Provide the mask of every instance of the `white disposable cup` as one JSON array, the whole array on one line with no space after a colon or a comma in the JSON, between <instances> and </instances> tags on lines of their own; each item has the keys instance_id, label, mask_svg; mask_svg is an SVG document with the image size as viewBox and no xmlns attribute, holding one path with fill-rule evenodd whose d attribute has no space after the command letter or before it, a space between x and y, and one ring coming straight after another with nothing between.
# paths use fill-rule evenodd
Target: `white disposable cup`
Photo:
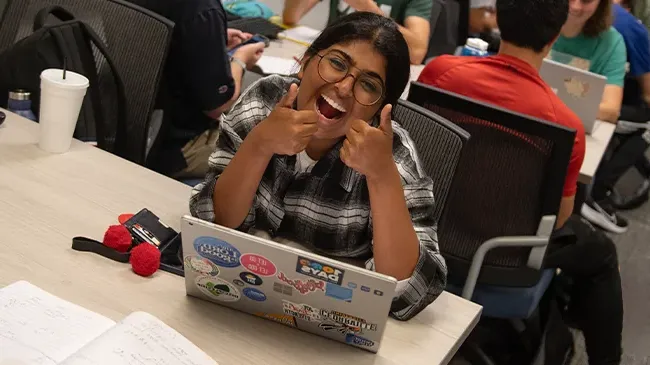
<instances>
[{"instance_id":1,"label":"white disposable cup","mask_svg":"<svg viewBox=\"0 0 650 365\"><path fill-rule=\"evenodd\" d=\"M39 147L45 151L53 153L63 153L69 150L80 111L89 83L87 78L77 73L66 71L66 79L63 78L63 69L46 69L41 74L41 90L39 119L40 129Z\"/></svg>"}]
</instances>

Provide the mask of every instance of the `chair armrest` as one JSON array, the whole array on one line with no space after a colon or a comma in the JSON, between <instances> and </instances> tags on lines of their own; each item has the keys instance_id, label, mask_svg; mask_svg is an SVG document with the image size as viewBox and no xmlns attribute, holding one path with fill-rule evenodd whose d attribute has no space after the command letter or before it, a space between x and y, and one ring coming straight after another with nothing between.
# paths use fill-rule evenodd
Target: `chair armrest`
<instances>
[{"instance_id":1,"label":"chair armrest","mask_svg":"<svg viewBox=\"0 0 650 365\"><path fill-rule=\"evenodd\" d=\"M537 234L534 236L515 236L495 237L483 243L478 249L474 255L472 261L462 293L462 297L468 300L471 300L478 278L485 257L490 250L500 247L532 247L527 266L536 269L540 269L554 224L556 216L545 216L541 219Z\"/></svg>"}]
</instances>

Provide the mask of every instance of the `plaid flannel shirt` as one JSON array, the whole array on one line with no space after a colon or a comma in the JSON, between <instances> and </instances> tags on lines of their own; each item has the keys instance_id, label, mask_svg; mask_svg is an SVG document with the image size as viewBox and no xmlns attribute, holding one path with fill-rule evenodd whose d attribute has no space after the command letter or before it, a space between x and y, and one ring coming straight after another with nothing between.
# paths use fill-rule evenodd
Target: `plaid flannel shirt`
<instances>
[{"instance_id":1,"label":"plaid flannel shirt","mask_svg":"<svg viewBox=\"0 0 650 365\"><path fill-rule=\"evenodd\" d=\"M309 172L299 173L295 171L296 156L274 155L262 177L250 211L238 230L248 233L252 228L266 231L273 237L282 237L305 245L317 253L333 257L357 258L366 259L366 269L375 270L372 257L373 231L368 189L365 177L344 164L338 156L342 140L315 164ZM394 299L391 308L392 316L406 321L425 308L445 289L447 271L445 262L438 249L436 225L432 217L434 201L431 179L422 170L412 141L405 130L393 121L393 153L401 178L407 205L420 245L419 258L413 273L400 295ZM246 90L222 121L216 150L209 159L209 171L204 182L195 187L190 202L190 212L197 217L214 223L213 193L216 180L234 156L242 142L255 126L267 117L292 83L300 81L290 77L270 76L258 81Z\"/></svg>"}]
</instances>

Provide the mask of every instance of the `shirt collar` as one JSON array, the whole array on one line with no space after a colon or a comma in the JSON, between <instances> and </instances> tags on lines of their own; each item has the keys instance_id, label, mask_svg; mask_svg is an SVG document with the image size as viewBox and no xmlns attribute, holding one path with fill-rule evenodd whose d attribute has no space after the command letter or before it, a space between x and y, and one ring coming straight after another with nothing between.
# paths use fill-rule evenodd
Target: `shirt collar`
<instances>
[{"instance_id":1,"label":"shirt collar","mask_svg":"<svg viewBox=\"0 0 650 365\"><path fill-rule=\"evenodd\" d=\"M328 176L328 178L334 181L338 180L341 187L349 193L357 183L361 177L361 174L344 164L340 158L340 148L342 147L344 139L335 144L332 148L324 157L320 159L314 167L311 172L313 176L321 178Z\"/></svg>"}]
</instances>

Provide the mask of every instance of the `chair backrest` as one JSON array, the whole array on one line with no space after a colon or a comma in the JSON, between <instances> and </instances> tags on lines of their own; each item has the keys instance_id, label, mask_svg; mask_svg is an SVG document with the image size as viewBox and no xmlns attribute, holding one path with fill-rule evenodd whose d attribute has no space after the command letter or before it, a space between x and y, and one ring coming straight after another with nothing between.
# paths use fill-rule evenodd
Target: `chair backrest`
<instances>
[{"instance_id":1,"label":"chair backrest","mask_svg":"<svg viewBox=\"0 0 650 365\"><path fill-rule=\"evenodd\" d=\"M461 155L462 148L470 137L469 133L449 121L434 113L405 100L399 100L393 111L393 119L408 131L415 144L420 162L427 175L432 178L435 203L434 218L436 223L440 220Z\"/></svg>"},{"instance_id":2,"label":"chair backrest","mask_svg":"<svg viewBox=\"0 0 650 365\"><path fill-rule=\"evenodd\" d=\"M574 140L575 130L516 113L422 84L413 82L407 99L446 118L469 132L472 137L465 146L438 230L440 249L448 264L450 280L463 283L473 256L480 245L491 238L507 236L535 236L543 215L557 215ZM497 248L487 253L478 283L507 286L533 286L538 280L541 272L527 267L531 248Z\"/></svg>"},{"instance_id":3,"label":"chair backrest","mask_svg":"<svg viewBox=\"0 0 650 365\"><path fill-rule=\"evenodd\" d=\"M147 10L122 0L9 0L0 27L0 51L12 46L15 42L31 34L35 15L42 8L53 5L61 6L92 27L106 45L109 52L124 83L127 101L126 143L127 149L125 157L134 162L141 164L145 161L147 133L151 114L153 110L173 29L173 22ZM98 69L100 88L103 92L102 102L109 111L114 111L107 122L113 123L104 127L108 135L114 139L117 111L114 107L117 101L110 97L115 89L113 78L103 58L95 49L95 55Z\"/></svg>"},{"instance_id":4,"label":"chair backrest","mask_svg":"<svg viewBox=\"0 0 650 365\"><path fill-rule=\"evenodd\" d=\"M427 52L425 60L444 54L453 54L457 47L464 45L468 36L469 18L469 0L431 0L433 1L430 19L430 38Z\"/></svg>"}]
</instances>

